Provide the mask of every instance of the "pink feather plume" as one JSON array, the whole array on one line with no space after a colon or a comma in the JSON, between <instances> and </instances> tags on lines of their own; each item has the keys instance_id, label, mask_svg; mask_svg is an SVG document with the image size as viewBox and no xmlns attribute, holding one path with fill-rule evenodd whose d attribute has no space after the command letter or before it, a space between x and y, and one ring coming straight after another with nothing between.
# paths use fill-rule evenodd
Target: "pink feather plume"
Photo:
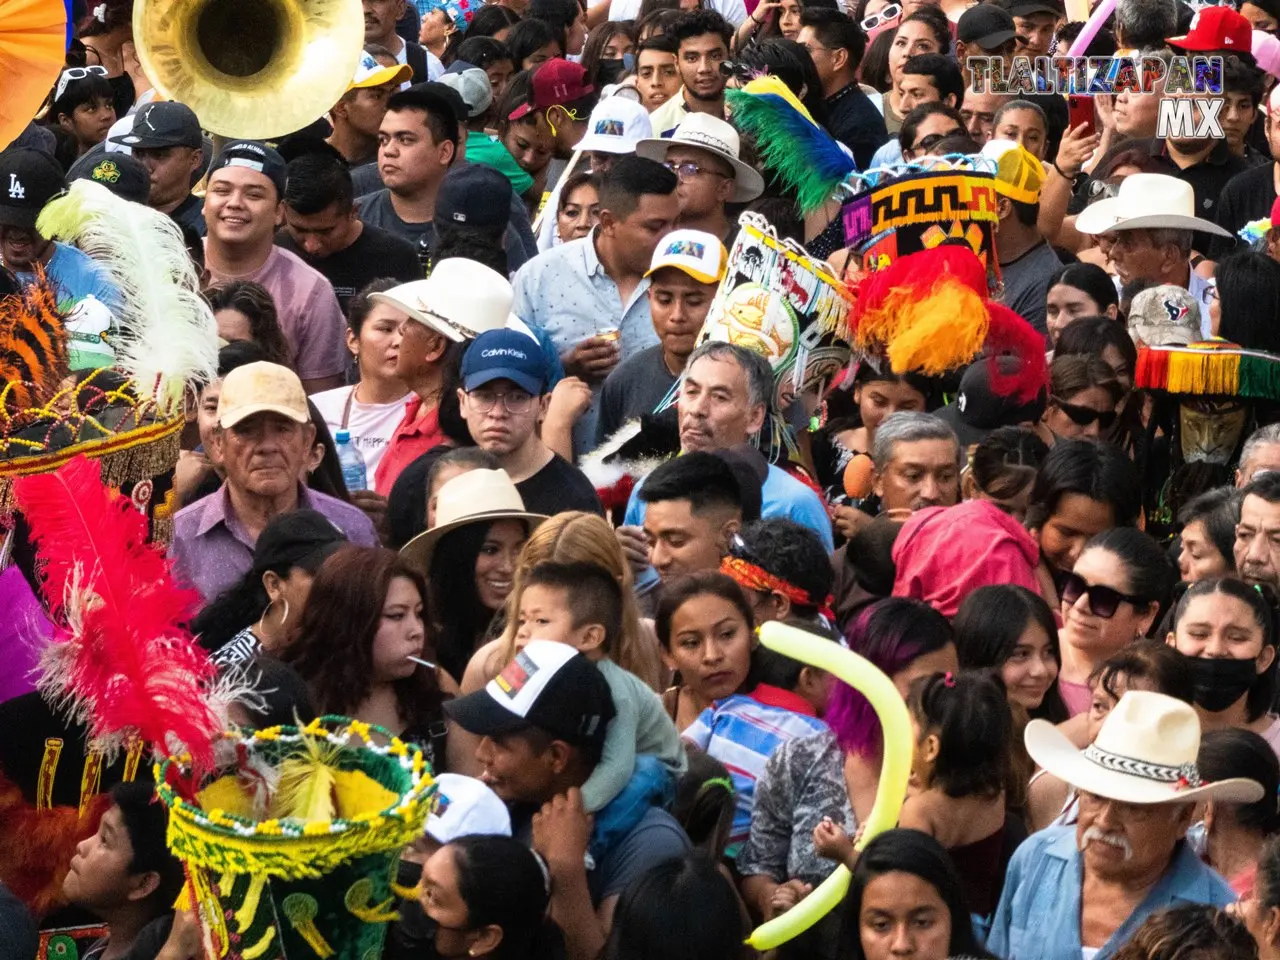
<instances>
[{"instance_id":1,"label":"pink feather plume","mask_svg":"<svg viewBox=\"0 0 1280 960\"><path fill-rule=\"evenodd\" d=\"M148 521L124 495L102 483L99 463L79 456L55 472L15 480L14 495L37 544L44 594L60 630L42 658L41 690L51 699L68 705L73 715L87 724L90 736L109 750L133 734L166 751L180 743L198 763L212 763L212 743L222 726L207 697L217 669L183 626L200 606L199 593L175 585L167 557L147 541Z\"/></svg>"}]
</instances>

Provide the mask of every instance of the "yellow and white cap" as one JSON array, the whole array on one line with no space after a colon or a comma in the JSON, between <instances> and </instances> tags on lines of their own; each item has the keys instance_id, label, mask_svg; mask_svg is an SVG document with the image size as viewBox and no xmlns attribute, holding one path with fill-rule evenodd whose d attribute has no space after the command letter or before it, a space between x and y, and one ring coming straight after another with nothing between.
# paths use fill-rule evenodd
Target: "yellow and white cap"
<instances>
[{"instance_id":1,"label":"yellow and white cap","mask_svg":"<svg viewBox=\"0 0 1280 960\"><path fill-rule=\"evenodd\" d=\"M1038 159L1018 143L1008 140L991 140L982 148L982 156L996 163L995 190L1000 194L1018 202L1029 204L1039 203L1041 189L1045 179L1044 167Z\"/></svg>"},{"instance_id":2,"label":"yellow and white cap","mask_svg":"<svg viewBox=\"0 0 1280 960\"><path fill-rule=\"evenodd\" d=\"M663 267L672 267L683 272L703 284L717 284L724 277L727 267L728 253L723 243L716 237L706 232L688 229L674 230L661 240L655 250L650 267L644 276L649 277Z\"/></svg>"},{"instance_id":3,"label":"yellow and white cap","mask_svg":"<svg viewBox=\"0 0 1280 960\"><path fill-rule=\"evenodd\" d=\"M347 90L372 88L392 83L399 84L409 80L412 75L412 70L406 63L383 67L370 53L362 52L352 81Z\"/></svg>"}]
</instances>

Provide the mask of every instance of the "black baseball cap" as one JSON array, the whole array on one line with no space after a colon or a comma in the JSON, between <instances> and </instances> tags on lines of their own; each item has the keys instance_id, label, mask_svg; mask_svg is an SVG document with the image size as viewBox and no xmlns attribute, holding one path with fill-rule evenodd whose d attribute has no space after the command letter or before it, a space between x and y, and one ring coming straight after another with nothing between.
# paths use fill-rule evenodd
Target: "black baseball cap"
<instances>
[{"instance_id":1,"label":"black baseball cap","mask_svg":"<svg viewBox=\"0 0 1280 960\"><path fill-rule=\"evenodd\" d=\"M123 199L147 205L150 188L150 174L140 161L127 154L116 152L101 155L92 163L73 168L70 180L86 179L99 183Z\"/></svg>"},{"instance_id":2,"label":"black baseball cap","mask_svg":"<svg viewBox=\"0 0 1280 960\"><path fill-rule=\"evenodd\" d=\"M494 168L483 163L468 163L455 167L446 174L438 189L434 215L436 222L449 222L469 226L492 228L504 227L508 223L513 190L509 179Z\"/></svg>"},{"instance_id":3,"label":"black baseball cap","mask_svg":"<svg viewBox=\"0 0 1280 960\"><path fill-rule=\"evenodd\" d=\"M38 215L47 202L66 188L64 170L51 155L34 148L11 148L0 152L0 225L34 230Z\"/></svg>"},{"instance_id":4,"label":"black baseball cap","mask_svg":"<svg viewBox=\"0 0 1280 960\"><path fill-rule=\"evenodd\" d=\"M961 379L956 400L936 412L937 416L953 428L962 446L966 448L981 441L996 428L1038 421L1046 410L1047 394L1043 388L1032 401L1020 404L1013 396L999 396L992 390L990 360L981 358L967 367ZM1003 375L1012 375L1017 373L1023 361L1015 356L1000 356L995 361Z\"/></svg>"},{"instance_id":5,"label":"black baseball cap","mask_svg":"<svg viewBox=\"0 0 1280 960\"><path fill-rule=\"evenodd\" d=\"M1017 36L1014 21L1009 11L989 3L978 3L963 12L957 24L957 39L967 44L975 44L982 49L988 51L994 50Z\"/></svg>"},{"instance_id":6,"label":"black baseball cap","mask_svg":"<svg viewBox=\"0 0 1280 960\"><path fill-rule=\"evenodd\" d=\"M277 151L261 141L242 140L229 143L213 159L208 168L208 175L210 179L216 171L231 166L243 166L261 173L268 177L276 187L278 199L283 199L287 176L286 165L283 159Z\"/></svg>"},{"instance_id":7,"label":"black baseball cap","mask_svg":"<svg viewBox=\"0 0 1280 960\"><path fill-rule=\"evenodd\" d=\"M608 685L599 669L583 655L566 644L536 639L529 642L501 672L481 690L446 703L444 709L447 716L468 732L481 737L515 733L533 727L571 745L602 748L607 727L616 713Z\"/></svg>"},{"instance_id":8,"label":"black baseball cap","mask_svg":"<svg viewBox=\"0 0 1280 960\"><path fill-rule=\"evenodd\" d=\"M347 542L346 535L320 512L309 509L298 509L274 518L260 534L254 548L252 573L258 577L270 570L300 568L311 573L316 572L325 559Z\"/></svg>"},{"instance_id":9,"label":"black baseball cap","mask_svg":"<svg viewBox=\"0 0 1280 960\"><path fill-rule=\"evenodd\" d=\"M111 142L133 148L146 149L162 149L175 146L202 148L202 131L195 112L185 104L172 101L158 101L144 106L135 115L132 130L128 133L110 138Z\"/></svg>"},{"instance_id":10,"label":"black baseball cap","mask_svg":"<svg viewBox=\"0 0 1280 960\"><path fill-rule=\"evenodd\" d=\"M1001 0L1000 5L1006 9L1013 17L1024 17L1040 13L1046 13L1065 18L1065 8L1063 0Z\"/></svg>"}]
</instances>

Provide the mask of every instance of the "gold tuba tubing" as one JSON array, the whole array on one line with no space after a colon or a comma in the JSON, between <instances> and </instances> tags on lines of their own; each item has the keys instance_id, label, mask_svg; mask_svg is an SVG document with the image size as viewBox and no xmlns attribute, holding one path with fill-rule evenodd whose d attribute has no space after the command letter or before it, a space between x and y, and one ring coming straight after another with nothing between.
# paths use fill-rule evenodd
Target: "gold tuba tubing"
<instances>
[{"instance_id":1,"label":"gold tuba tubing","mask_svg":"<svg viewBox=\"0 0 1280 960\"><path fill-rule=\"evenodd\" d=\"M236 139L272 139L299 130L324 115L345 92L355 71L363 45L364 24L361 0L138 0L133 7L133 28L136 48L143 69L162 96L190 105L206 131Z\"/></svg>"}]
</instances>

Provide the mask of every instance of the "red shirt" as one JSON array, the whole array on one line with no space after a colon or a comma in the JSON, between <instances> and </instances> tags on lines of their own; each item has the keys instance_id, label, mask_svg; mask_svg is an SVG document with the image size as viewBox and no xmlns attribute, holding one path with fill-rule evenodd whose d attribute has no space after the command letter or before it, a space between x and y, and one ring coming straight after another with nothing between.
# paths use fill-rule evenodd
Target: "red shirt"
<instances>
[{"instance_id":1,"label":"red shirt","mask_svg":"<svg viewBox=\"0 0 1280 960\"><path fill-rule=\"evenodd\" d=\"M411 463L429 450L448 440L440 428L437 408L433 408L424 415L419 417L422 399L416 396L406 402L405 414L392 436L375 473L374 488L387 496L402 471Z\"/></svg>"}]
</instances>

